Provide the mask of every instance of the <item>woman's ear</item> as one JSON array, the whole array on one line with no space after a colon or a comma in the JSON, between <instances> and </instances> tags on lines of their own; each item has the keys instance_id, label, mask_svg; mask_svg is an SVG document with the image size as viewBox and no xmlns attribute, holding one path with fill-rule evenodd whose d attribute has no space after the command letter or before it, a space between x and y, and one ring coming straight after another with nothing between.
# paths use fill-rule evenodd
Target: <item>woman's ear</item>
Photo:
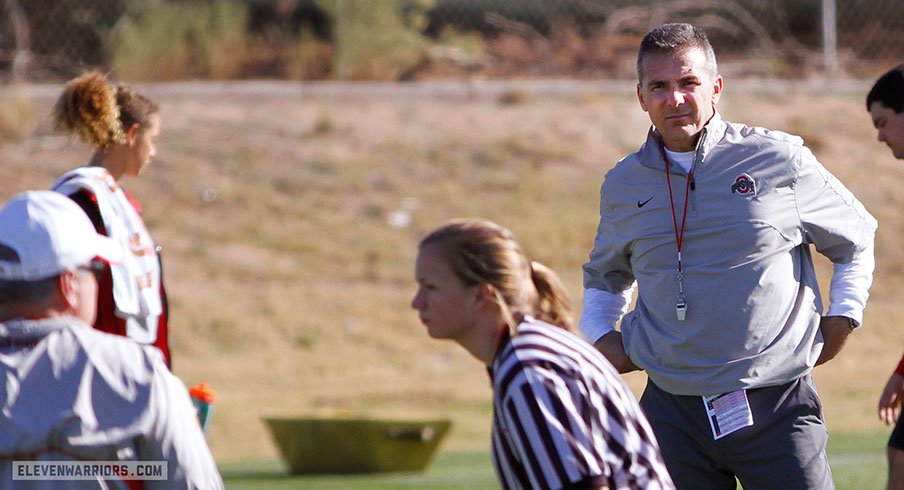
<instances>
[{"instance_id":1,"label":"woman's ear","mask_svg":"<svg viewBox=\"0 0 904 490\"><path fill-rule=\"evenodd\" d=\"M497 304L496 292L495 288L491 284L487 283L480 283L476 288L477 301L487 301L493 304Z\"/></svg>"},{"instance_id":2,"label":"woman's ear","mask_svg":"<svg viewBox=\"0 0 904 490\"><path fill-rule=\"evenodd\" d=\"M126 139L128 146L133 146L137 142L139 134L140 134L141 126L139 123L133 123L130 127L126 129L125 133Z\"/></svg>"}]
</instances>

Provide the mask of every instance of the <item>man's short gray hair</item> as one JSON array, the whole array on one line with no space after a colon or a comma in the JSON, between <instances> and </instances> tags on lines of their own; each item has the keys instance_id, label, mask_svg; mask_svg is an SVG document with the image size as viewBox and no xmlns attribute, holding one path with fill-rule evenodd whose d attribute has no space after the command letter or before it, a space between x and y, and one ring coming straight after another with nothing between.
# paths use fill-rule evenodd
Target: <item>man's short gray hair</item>
<instances>
[{"instance_id":1,"label":"man's short gray hair","mask_svg":"<svg viewBox=\"0 0 904 490\"><path fill-rule=\"evenodd\" d=\"M696 26L685 23L668 23L659 26L648 32L642 40L638 54L637 63L638 81L643 81L642 64L645 57L649 54L653 53L674 54L689 49L700 49L706 56L706 66L711 76L715 77L718 73L716 58L712 47L704 30Z\"/></svg>"}]
</instances>

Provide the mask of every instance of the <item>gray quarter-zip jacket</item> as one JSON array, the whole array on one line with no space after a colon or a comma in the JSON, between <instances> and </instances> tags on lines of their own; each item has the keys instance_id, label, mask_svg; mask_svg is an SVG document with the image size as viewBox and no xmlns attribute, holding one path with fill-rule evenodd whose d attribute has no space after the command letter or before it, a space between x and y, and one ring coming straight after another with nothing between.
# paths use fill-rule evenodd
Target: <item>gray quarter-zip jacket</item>
<instances>
[{"instance_id":1,"label":"gray quarter-zip jacket","mask_svg":"<svg viewBox=\"0 0 904 490\"><path fill-rule=\"evenodd\" d=\"M675 395L705 395L787 383L811 371L823 345L819 327L822 305L809 245L835 263L849 263L856 255L871 248L878 223L849 191L818 162L801 138L780 132L725 122L717 113L704 129L696 148L682 248L683 288L687 303L686 320L679 321L675 312L678 293L676 231L672 211L673 205L680 233L688 174L674 163L669 169L674 202L670 202L659 132L652 128L644 145L609 171L601 188L600 222L593 251L584 267L584 287L620 294L637 281L638 293L637 306L622 319L621 330L627 355L661 388Z\"/></svg>"}]
</instances>

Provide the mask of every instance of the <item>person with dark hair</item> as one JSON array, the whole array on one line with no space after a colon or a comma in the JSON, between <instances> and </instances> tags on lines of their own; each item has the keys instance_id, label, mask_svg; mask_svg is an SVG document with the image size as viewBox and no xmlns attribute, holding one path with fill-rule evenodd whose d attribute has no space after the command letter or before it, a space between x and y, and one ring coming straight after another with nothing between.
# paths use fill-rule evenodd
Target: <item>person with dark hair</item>
<instances>
[{"instance_id":1,"label":"person with dark hair","mask_svg":"<svg viewBox=\"0 0 904 490\"><path fill-rule=\"evenodd\" d=\"M883 74L875 83L866 98L866 107L871 116L874 125L877 131L878 140L889 146L896 159L904 159L904 63Z\"/></svg>"},{"instance_id":2,"label":"person with dark hair","mask_svg":"<svg viewBox=\"0 0 904 490\"><path fill-rule=\"evenodd\" d=\"M881 76L875 83L866 98L866 107L871 116L873 124L877 131L877 139L888 146L895 158L904 160L904 63L893 68ZM879 399L878 406L879 419L889 425L896 424L887 444L888 474L888 490L904 490L904 418L900 417L902 401L904 401L904 357L902 357L897 366L888 379Z\"/></svg>"},{"instance_id":3,"label":"person with dark hair","mask_svg":"<svg viewBox=\"0 0 904 490\"><path fill-rule=\"evenodd\" d=\"M487 220L454 220L430 232L420 243L415 270L418 290L411 303L432 338L453 340L486 365L493 388L492 456L498 479L505 489L670 489L674 487L663 464L656 441L634 397L612 366L584 340L573 333L571 306L557 275L550 269L527 258L511 232Z\"/></svg>"},{"instance_id":4,"label":"person with dark hair","mask_svg":"<svg viewBox=\"0 0 904 490\"><path fill-rule=\"evenodd\" d=\"M223 489L223 483L206 442L186 387L167 369L159 350L93 329L98 289L97 278L109 264L117 264L126 255L119 243L97 233L89 219L73 201L59 193L44 190L24 192L11 198L0 210L0 378L0 482L0 489L25 488L83 489L98 488ZM40 463L52 469L25 479L15 465L24 462ZM152 476L135 467L142 463L161 464ZM94 468L93 473L77 473L87 467Z\"/></svg>"},{"instance_id":5,"label":"person with dark hair","mask_svg":"<svg viewBox=\"0 0 904 490\"><path fill-rule=\"evenodd\" d=\"M793 490L834 489L826 454L827 431L811 374L813 368L834 358L862 319L874 268L873 243L877 222L847 188L824 168L800 138L781 132L724 121L716 109L724 87L713 49L704 30L689 24L671 23L655 27L642 39L637 62L637 98L653 124L644 144L609 170L601 187L600 219L594 247L584 268L584 305L580 325L583 332L620 372L645 370L648 382L640 401L659 442L665 462L678 489L735 490L738 479L744 488ZM823 307L810 246L834 263L827 310ZM635 288L638 295L635 309L625 314Z\"/></svg>"},{"instance_id":6,"label":"person with dark hair","mask_svg":"<svg viewBox=\"0 0 904 490\"><path fill-rule=\"evenodd\" d=\"M69 81L54 107L54 123L59 131L75 134L95 149L89 164L66 173L51 188L71 197L87 214L99 232L118 242L128 252L124 261L105 272L99 284L97 318L94 325L98 330L128 337L140 343L154 346L160 349L171 368L171 356L168 338L168 306L163 281L159 247L151 237L141 216L141 205L118 183L123 176L139 177L156 154L156 142L160 129L159 106L146 96L125 85L113 85L99 72L90 72Z\"/></svg>"}]
</instances>

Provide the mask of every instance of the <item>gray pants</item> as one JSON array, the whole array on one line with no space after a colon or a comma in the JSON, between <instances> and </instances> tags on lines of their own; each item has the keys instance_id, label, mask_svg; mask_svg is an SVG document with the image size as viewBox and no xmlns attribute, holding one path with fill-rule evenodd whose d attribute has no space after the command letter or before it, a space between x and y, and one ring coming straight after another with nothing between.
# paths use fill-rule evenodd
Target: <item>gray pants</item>
<instances>
[{"instance_id":1,"label":"gray pants","mask_svg":"<svg viewBox=\"0 0 904 490\"><path fill-rule=\"evenodd\" d=\"M830 490L835 488L826 455L827 431L822 415L821 405L811 378L807 375L785 385L746 390L754 424L717 440L713 438L701 397L670 395L649 380L640 401L660 445L665 462L678 490L736 490L736 476L745 490Z\"/></svg>"}]
</instances>

